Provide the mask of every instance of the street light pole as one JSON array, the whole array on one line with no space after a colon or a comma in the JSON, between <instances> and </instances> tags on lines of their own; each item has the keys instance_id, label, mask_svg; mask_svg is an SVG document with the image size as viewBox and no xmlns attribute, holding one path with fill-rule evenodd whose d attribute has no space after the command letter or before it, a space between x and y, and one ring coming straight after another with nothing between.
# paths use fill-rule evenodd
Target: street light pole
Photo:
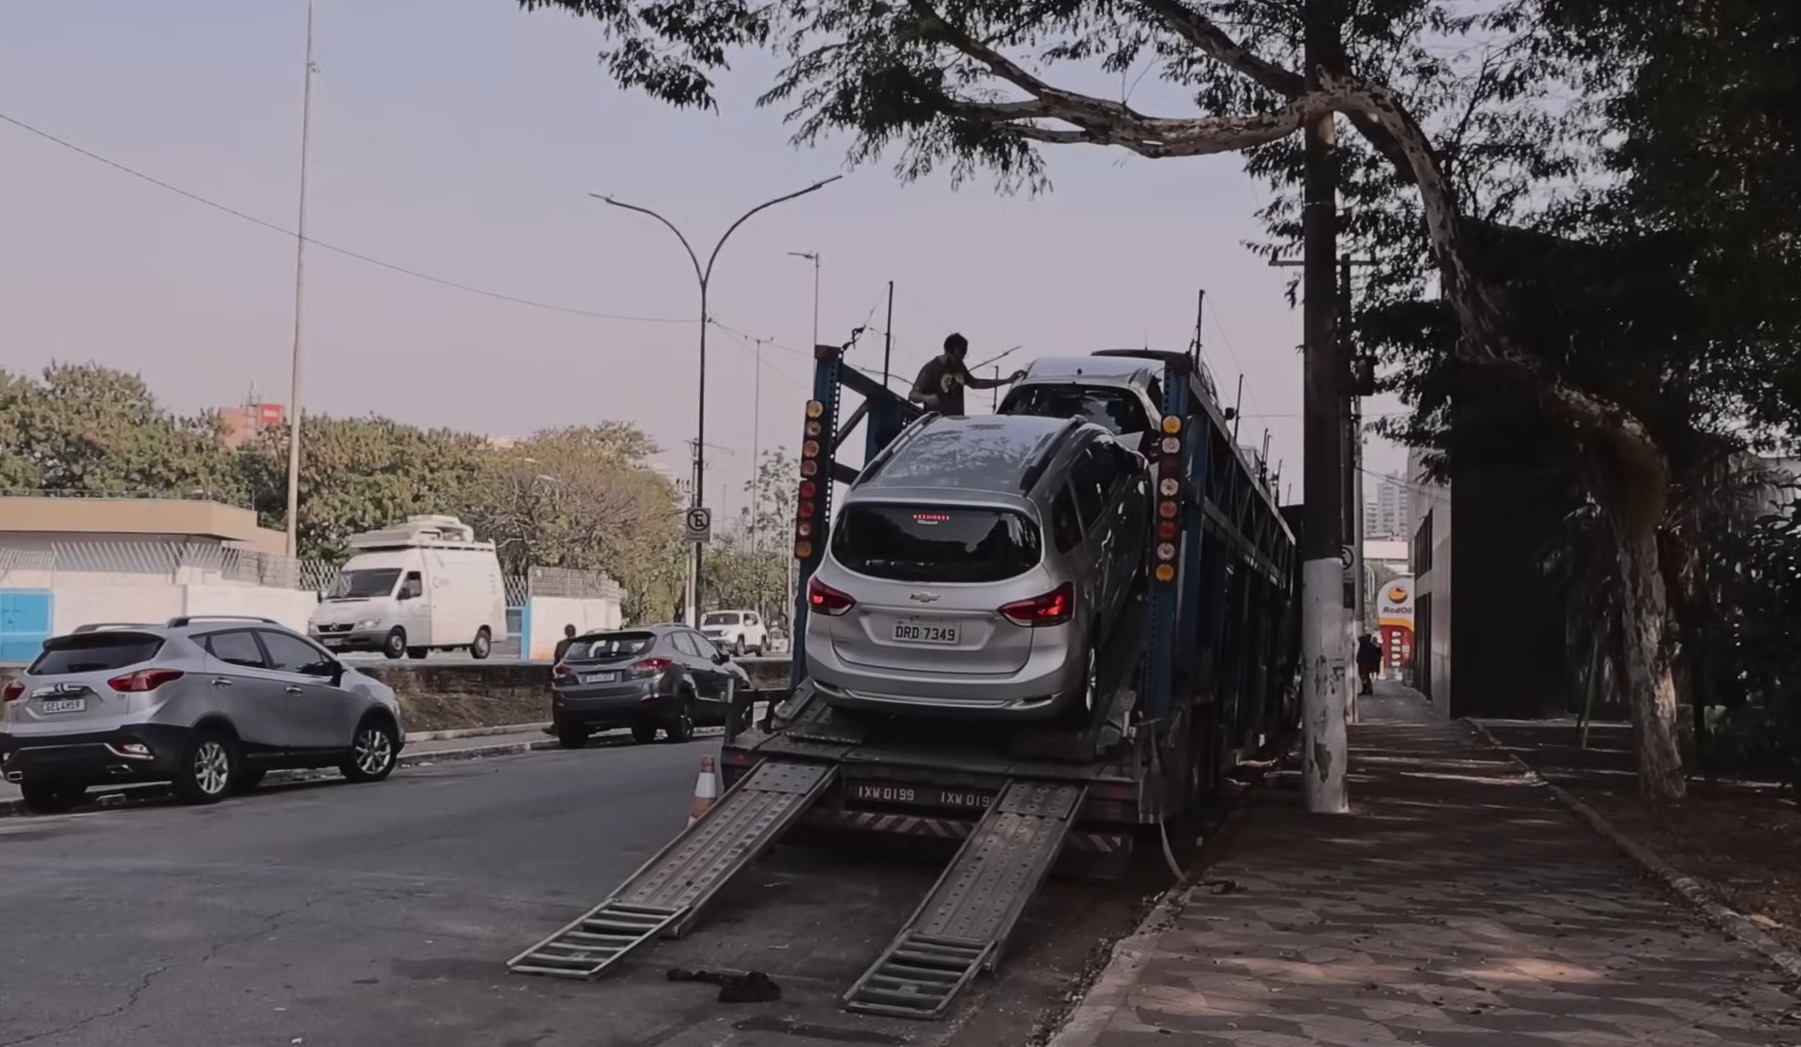
<instances>
[{"instance_id":1,"label":"street light pole","mask_svg":"<svg viewBox=\"0 0 1801 1047\"><path fill-rule=\"evenodd\" d=\"M769 200L750 209L729 225L714 246L704 267L685 235L667 218L648 208L627 203L603 194L589 194L610 205L646 215L658 221L675 235L690 258L698 283L700 295L700 329L698 346L697 419L694 458L694 481L691 493L691 508L701 508L704 504L706 377L707 334L710 323L708 304L709 287L714 265L722 248L732 234L752 216L775 205L812 193L844 177L840 175L824 179L797 191ZM696 624L702 562L701 543L695 543L691 553L684 609L685 623L692 627Z\"/></svg>"},{"instance_id":2,"label":"street light pole","mask_svg":"<svg viewBox=\"0 0 1801 1047\"><path fill-rule=\"evenodd\" d=\"M767 613L764 596L765 566L761 560L761 553L759 529L761 482L760 440L761 376L762 365L761 351L764 339L757 337L755 341L755 375L753 383L753 429L750 531L752 561L756 566L756 595L759 620L767 621Z\"/></svg>"},{"instance_id":3,"label":"street light pole","mask_svg":"<svg viewBox=\"0 0 1801 1047\"><path fill-rule=\"evenodd\" d=\"M304 71L296 249L293 341L291 357L291 379L289 403L289 438L286 501L286 552L290 558L298 556L297 527L302 412L301 401L302 358L304 331L304 263L307 240L308 165L312 87L314 72L314 0L307 1L305 66Z\"/></svg>"},{"instance_id":4,"label":"street light pole","mask_svg":"<svg viewBox=\"0 0 1801 1047\"><path fill-rule=\"evenodd\" d=\"M788 255L812 261L814 270L812 337L812 344L816 347L819 343L820 283L821 254L817 252L810 252L790 251Z\"/></svg>"}]
</instances>

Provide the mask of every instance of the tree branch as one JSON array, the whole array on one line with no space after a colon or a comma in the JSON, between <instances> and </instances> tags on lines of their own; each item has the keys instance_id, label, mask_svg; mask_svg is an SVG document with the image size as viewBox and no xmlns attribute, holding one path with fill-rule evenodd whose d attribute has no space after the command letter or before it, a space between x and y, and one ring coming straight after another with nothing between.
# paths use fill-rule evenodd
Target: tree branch
<instances>
[{"instance_id":1,"label":"tree branch","mask_svg":"<svg viewBox=\"0 0 1801 1047\"><path fill-rule=\"evenodd\" d=\"M1305 92L1304 77L1256 54L1236 41L1209 18L1178 0L1138 0L1142 6L1163 21L1168 28L1215 61L1279 96L1291 99Z\"/></svg>"}]
</instances>

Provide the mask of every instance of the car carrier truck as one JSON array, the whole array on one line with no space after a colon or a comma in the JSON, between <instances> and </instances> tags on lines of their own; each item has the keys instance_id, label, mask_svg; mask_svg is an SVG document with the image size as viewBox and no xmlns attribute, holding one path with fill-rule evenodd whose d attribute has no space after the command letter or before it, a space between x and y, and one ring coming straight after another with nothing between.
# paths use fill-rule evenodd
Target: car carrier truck
<instances>
[{"instance_id":1,"label":"car carrier truck","mask_svg":"<svg viewBox=\"0 0 1801 1047\"><path fill-rule=\"evenodd\" d=\"M1155 533L1147 537L1146 577L1099 661L1101 699L1085 724L993 728L851 714L828 707L808 682L804 647L807 581L828 547L834 482L854 482L859 470L839 460L860 425L868 463L921 413L881 383L851 367L838 347L817 347L813 398L806 404L793 550L799 571L790 690L777 696L763 724L729 723L719 763L726 788L716 806L669 843L600 904L508 962L514 972L581 979L599 977L659 938L680 936L696 926L719 893L789 831L899 835L955 847L939 880L842 999L851 1011L917 1018L941 1018L973 977L996 966L1009 933L1053 867L1083 876L1123 874L1137 840L1188 814L1214 794L1230 765L1294 722L1298 631L1295 538L1267 480L1241 451L1193 356L1120 350L1161 367L1162 413L1149 464L1155 475ZM846 393L861 398L847 413Z\"/></svg>"}]
</instances>

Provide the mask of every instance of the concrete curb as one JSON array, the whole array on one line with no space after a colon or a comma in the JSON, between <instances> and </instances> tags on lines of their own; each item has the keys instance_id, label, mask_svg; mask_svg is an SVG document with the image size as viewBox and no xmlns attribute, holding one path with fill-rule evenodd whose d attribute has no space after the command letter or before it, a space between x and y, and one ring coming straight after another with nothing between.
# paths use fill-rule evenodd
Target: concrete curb
<instances>
[{"instance_id":1,"label":"concrete curb","mask_svg":"<svg viewBox=\"0 0 1801 1047\"><path fill-rule=\"evenodd\" d=\"M1103 1033L1114 1015L1127 1004L1131 993L1137 986L1144 967L1155 953L1159 939L1176 921L1187 904L1195 881L1185 880L1168 889L1133 933L1115 943L1110 957L1099 978L1064 1020L1055 1034L1046 1042L1045 1047L1092 1047Z\"/></svg>"},{"instance_id":2,"label":"concrete curb","mask_svg":"<svg viewBox=\"0 0 1801 1047\"><path fill-rule=\"evenodd\" d=\"M418 732L409 732L404 738L409 745L420 742L485 737L502 734L540 732L550 726L549 721L488 727Z\"/></svg>"},{"instance_id":3,"label":"concrete curb","mask_svg":"<svg viewBox=\"0 0 1801 1047\"><path fill-rule=\"evenodd\" d=\"M559 744L552 737L525 741L479 745L454 749L402 754L397 761L396 769L422 766L443 762L455 762L526 753L556 748ZM268 783L290 783L329 779L337 776L334 772L319 770L286 771L279 770L268 773ZM22 799L0 800L0 818L27 815ZM409 740L416 740L409 734Z\"/></svg>"},{"instance_id":4,"label":"concrete curb","mask_svg":"<svg viewBox=\"0 0 1801 1047\"><path fill-rule=\"evenodd\" d=\"M1491 748L1507 757L1530 782L1543 786L1598 834L1618 847L1645 871L1658 879L1700 911L1705 918L1733 939L1758 952L1790 978L1801 981L1801 956L1783 946L1748 918L1724 904L1707 884L1676 869L1651 850L1622 832L1595 810L1540 774L1516 754L1511 751L1479 720L1466 720L1481 739Z\"/></svg>"}]
</instances>

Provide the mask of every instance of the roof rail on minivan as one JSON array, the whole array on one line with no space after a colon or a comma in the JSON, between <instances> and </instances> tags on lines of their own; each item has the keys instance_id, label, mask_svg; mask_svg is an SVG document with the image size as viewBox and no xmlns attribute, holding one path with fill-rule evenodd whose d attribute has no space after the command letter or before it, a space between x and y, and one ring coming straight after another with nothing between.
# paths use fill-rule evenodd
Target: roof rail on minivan
<instances>
[{"instance_id":1,"label":"roof rail on minivan","mask_svg":"<svg viewBox=\"0 0 1801 1047\"><path fill-rule=\"evenodd\" d=\"M72 634L90 633L105 630L143 628L155 628L154 623L138 622L99 622L95 623L86 623L73 628Z\"/></svg>"},{"instance_id":2,"label":"roof rail on minivan","mask_svg":"<svg viewBox=\"0 0 1801 1047\"><path fill-rule=\"evenodd\" d=\"M165 625L169 628L178 628L187 626L195 622L216 620L231 621L247 621L280 626L282 623L273 619L261 616L256 616L221 614L201 614L171 618Z\"/></svg>"}]
</instances>

